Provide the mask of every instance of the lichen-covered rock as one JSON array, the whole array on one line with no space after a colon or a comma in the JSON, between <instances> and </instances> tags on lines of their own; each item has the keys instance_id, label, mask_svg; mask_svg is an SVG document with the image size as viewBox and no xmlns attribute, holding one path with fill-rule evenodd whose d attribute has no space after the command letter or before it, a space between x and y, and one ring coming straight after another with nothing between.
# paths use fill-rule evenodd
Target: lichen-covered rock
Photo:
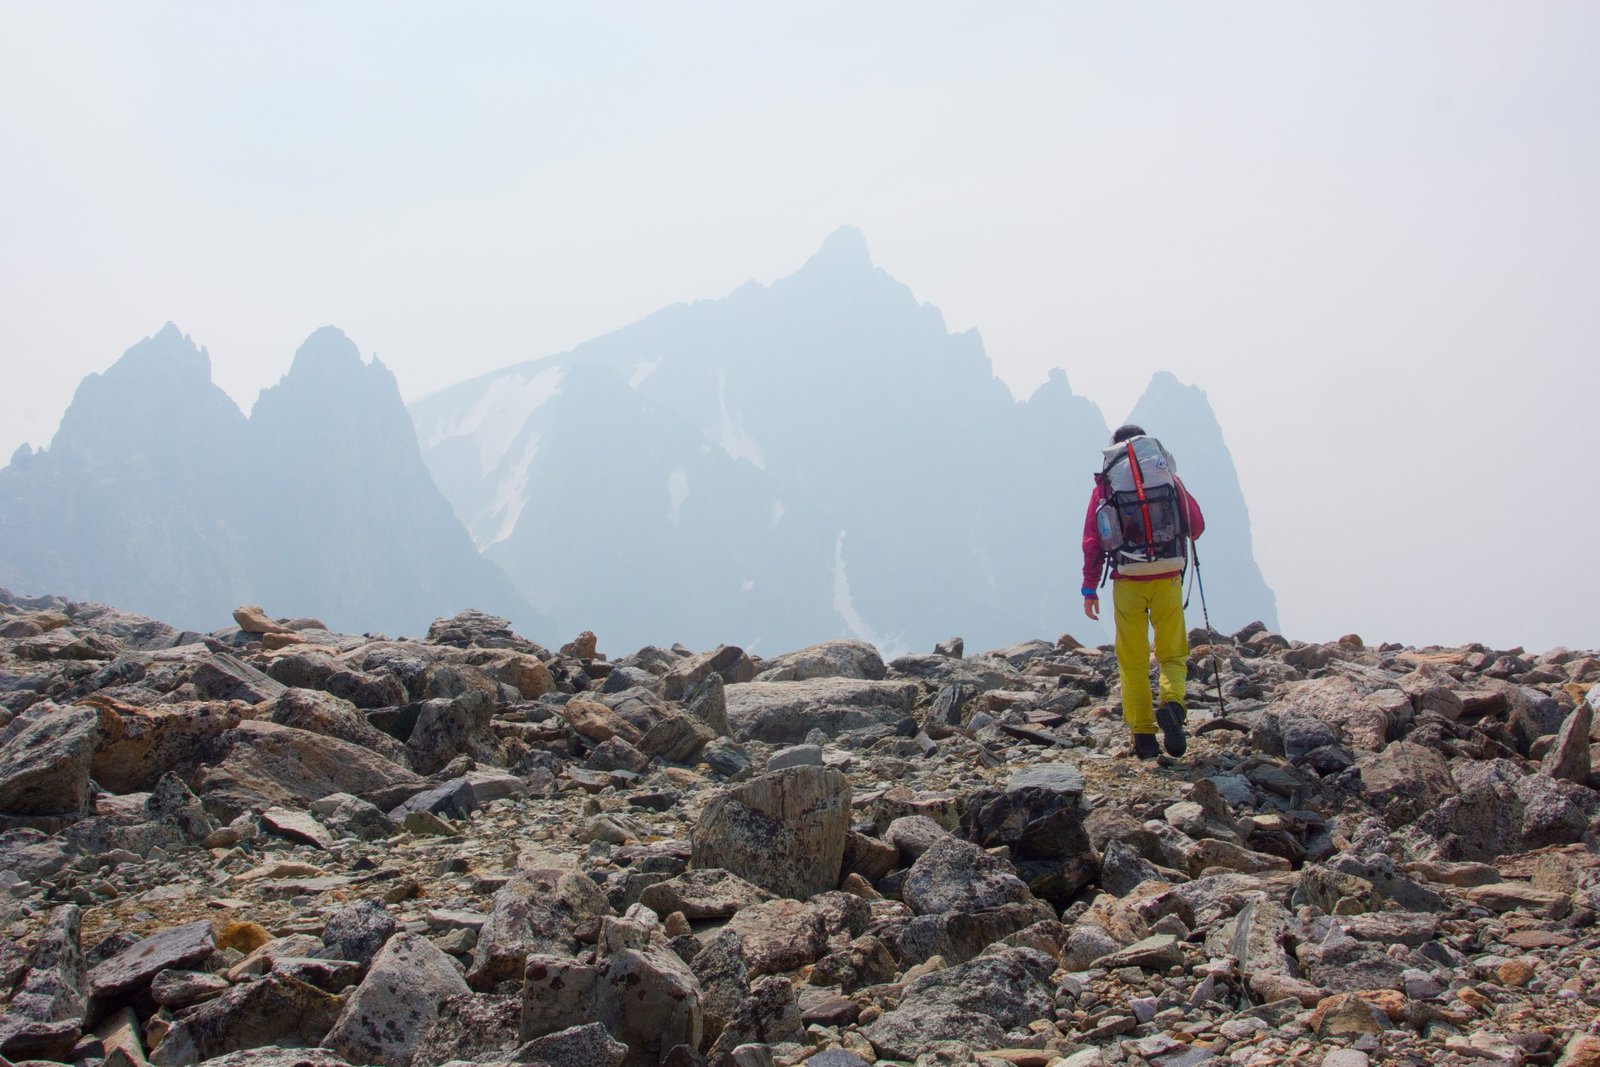
<instances>
[{"instance_id":1,"label":"lichen-covered rock","mask_svg":"<svg viewBox=\"0 0 1600 1067\"><path fill-rule=\"evenodd\" d=\"M825 642L779 656L765 664L755 679L762 682L803 681L820 678L846 678L868 680L882 680L888 674L883 660L875 646L859 640L840 639Z\"/></svg>"},{"instance_id":2,"label":"lichen-covered rock","mask_svg":"<svg viewBox=\"0 0 1600 1067\"><path fill-rule=\"evenodd\" d=\"M90 808L90 767L99 736L99 717L94 709L83 707L60 708L49 702L36 703L0 729L0 815L66 815L87 813Z\"/></svg>"},{"instance_id":3,"label":"lichen-covered rock","mask_svg":"<svg viewBox=\"0 0 1600 1067\"><path fill-rule=\"evenodd\" d=\"M908 985L896 1009L884 1013L862 1030L881 1058L911 1060L935 1041L956 1040L978 1049L1000 1048L1007 1031L1049 1015L1052 1009L1052 989L1048 982L1057 965L1053 958L1031 949L1010 947L957 966L924 975Z\"/></svg>"},{"instance_id":4,"label":"lichen-covered rock","mask_svg":"<svg viewBox=\"0 0 1600 1067\"><path fill-rule=\"evenodd\" d=\"M764 775L714 797L704 808L692 834L694 867L726 869L778 896L800 899L838 887L850 813L850 788L844 776L834 769L799 767Z\"/></svg>"},{"instance_id":5,"label":"lichen-covered rock","mask_svg":"<svg viewBox=\"0 0 1600 1067\"><path fill-rule=\"evenodd\" d=\"M612 1038L604 1026L596 1021L570 1027L529 1041L516 1049L511 1061L520 1064L542 1063L552 1067L621 1067L628 1055L628 1046Z\"/></svg>"},{"instance_id":6,"label":"lichen-covered rock","mask_svg":"<svg viewBox=\"0 0 1600 1067\"><path fill-rule=\"evenodd\" d=\"M909 717L920 690L913 683L839 678L820 678L807 681L753 682L726 687L727 714L734 738L741 741L757 740L773 744L801 743L814 728L832 736L851 729L897 724Z\"/></svg>"},{"instance_id":7,"label":"lichen-covered rock","mask_svg":"<svg viewBox=\"0 0 1600 1067\"><path fill-rule=\"evenodd\" d=\"M707 1053L708 1066L719 1067L735 1062L734 1052L739 1046L757 1043L767 1045L800 1040L803 1032L801 1014L792 984L783 976L771 975L757 980L751 986L750 993L736 1010Z\"/></svg>"},{"instance_id":8,"label":"lichen-covered rock","mask_svg":"<svg viewBox=\"0 0 1600 1067\"><path fill-rule=\"evenodd\" d=\"M519 1039L528 1041L577 1026L593 1016L601 972L595 966L564 956L534 954L527 956L519 1017Z\"/></svg>"},{"instance_id":9,"label":"lichen-covered rock","mask_svg":"<svg viewBox=\"0 0 1600 1067\"><path fill-rule=\"evenodd\" d=\"M197 773L194 785L209 814L227 823L246 811L259 811L274 806L301 807L333 793L346 792L358 795L403 786L420 789L423 782L415 773L361 746L333 738L262 721L244 721L217 739L221 757Z\"/></svg>"},{"instance_id":10,"label":"lichen-covered rock","mask_svg":"<svg viewBox=\"0 0 1600 1067\"><path fill-rule=\"evenodd\" d=\"M17 1060L67 1058L83 1026L88 1005L86 968L80 942L81 912L78 906L69 904L54 908L41 937L33 949L23 979L0 1015L0 1055Z\"/></svg>"},{"instance_id":11,"label":"lichen-covered rock","mask_svg":"<svg viewBox=\"0 0 1600 1067\"><path fill-rule=\"evenodd\" d=\"M365 979L347 998L342 1012L321 1043L353 1062L388 1067L411 1067L415 1051L431 1028L447 998L471 993L452 960L424 937L403 932L392 937L374 960Z\"/></svg>"},{"instance_id":12,"label":"lichen-covered rock","mask_svg":"<svg viewBox=\"0 0 1600 1067\"><path fill-rule=\"evenodd\" d=\"M956 911L973 912L1031 900L1031 894L1009 863L966 841L948 837L933 845L913 864L902 888L902 896L918 914L925 915Z\"/></svg>"},{"instance_id":13,"label":"lichen-covered rock","mask_svg":"<svg viewBox=\"0 0 1600 1067\"><path fill-rule=\"evenodd\" d=\"M1543 761L1541 769L1547 776L1585 785L1591 771L1590 750L1590 735L1593 724L1593 711L1588 700L1579 703L1565 719L1554 743Z\"/></svg>"},{"instance_id":14,"label":"lichen-covered rock","mask_svg":"<svg viewBox=\"0 0 1600 1067\"><path fill-rule=\"evenodd\" d=\"M490 917L479 932L467 978L475 988L490 990L500 981L523 978L527 958L532 955L576 955L579 947L574 934L581 923L610 913L606 895L586 876L575 871L537 870L520 874L495 893Z\"/></svg>"},{"instance_id":15,"label":"lichen-covered rock","mask_svg":"<svg viewBox=\"0 0 1600 1067\"><path fill-rule=\"evenodd\" d=\"M727 918L752 905L773 899L773 894L725 870L712 868L693 870L644 888L639 901L661 916L679 912L691 920Z\"/></svg>"},{"instance_id":16,"label":"lichen-covered rock","mask_svg":"<svg viewBox=\"0 0 1600 1067\"><path fill-rule=\"evenodd\" d=\"M436 1019L413 1053L413 1064L440 1064L456 1061L476 1063L513 1062L510 1055L519 1042L518 1029L523 998L515 994L499 995L471 993L451 996L441 1006Z\"/></svg>"},{"instance_id":17,"label":"lichen-covered rock","mask_svg":"<svg viewBox=\"0 0 1600 1067\"><path fill-rule=\"evenodd\" d=\"M220 996L189 1010L175 1023L149 1055L153 1067L187 1067L231 1052L264 1046L312 1048L320 1044L341 1011L339 998L287 975L275 973L239 984Z\"/></svg>"},{"instance_id":18,"label":"lichen-covered rock","mask_svg":"<svg viewBox=\"0 0 1600 1067\"><path fill-rule=\"evenodd\" d=\"M429 699L422 703L415 725L405 745L412 767L421 774L433 774L443 769L456 757L465 755L479 762L494 763L500 760L499 743L491 727L495 704L493 697L474 688L448 698Z\"/></svg>"},{"instance_id":19,"label":"lichen-covered rock","mask_svg":"<svg viewBox=\"0 0 1600 1067\"><path fill-rule=\"evenodd\" d=\"M144 707L119 704L97 695L88 700L100 709L100 735L91 765L93 779L106 789L119 794L149 790L164 774L175 773L186 778L212 756L211 749L217 738L239 726L246 706L240 703L208 702L185 702Z\"/></svg>"},{"instance_id":20,"label":"lichen-covered rock","mask_svg":"<svg viewBox=\"0 0 1600 1067\"><path fill-rule=\"evenodd\" d=\"M199 921L165 929L121 951L92 968L88 976L89 993L96 999L108 1000L145 988L161 970L190 968L208 959L217 948L210 921Z\"/></svg>"},{"instance_id":21,"label":"lichen-covered rock","mask_svg":"<svg viewBox=\"0 0 1600 1067\"><path fill-rule=\"evenodd\" d=\"M333 958L353 961L364 967L368 966L387 942L399 929L399 924L383 905L375 901L368 900L339 905L328 914L321 938Z\"/></svg>"},{"instance_id":22,"label":"lichen-covered rock","mask_svg":"<svg viewBox=\"0 0 1600 1067\"><path fill-rule=\"evenodd\" d=\"M794 900L778 899L750 905L733 916L728 925L740 936L746 963L752 976L795 971L818 959L826 950L827 936L822 916L816 909Z\"/></svg>"},{"instance_id":23,"label":"lichen-covered rock","mask_svg":"<svg viewBox=\"0 0 1600 1067\"><path fill-rule=\"evenodd\" d=\"M1424 814L1457 791L1449 766L1437 751L1405 741L1399 741L1385 747L1382 751L1362 756L1359 761L1362 786L1366 797L1385 814L1386 821L1393 827L1403 826Z\"/></svg>"},{"instance_id":24,"label":"lichen-covered rock","mask_svg":"<svg viewBox=\"0 0 1600 1067\"><path fill-rule=\"evenodd\" d=\"M628 1046L627 1063L636 1067L659 1064L663 1055L679 1044L698 1048L704 1035L699 983L690 967L668 949L651 944L641 948L625 948L611 955L596 990L596 1017L615 1038Z\"/></svg>"},{"instance_id":25,"label":"lichen-covered rock","mask_svg":"<svg viewBox=\"0 0 1600 1067\"><path fill-rule=\"evenodd\" d=\"M339 739L371 750L399 765L406 765L406 748L400 742L375 728L353 704L330 694L308 689L290 688L272 704L269 720L278 724Z\"/></svg>"}]
</instances>

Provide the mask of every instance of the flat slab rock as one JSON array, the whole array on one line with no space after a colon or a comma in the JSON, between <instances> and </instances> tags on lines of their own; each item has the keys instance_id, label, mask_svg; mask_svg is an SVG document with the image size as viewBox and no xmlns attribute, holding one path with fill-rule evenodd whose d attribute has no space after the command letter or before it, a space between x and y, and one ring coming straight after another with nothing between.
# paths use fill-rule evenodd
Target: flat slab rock
<instances>
[{"instance_id":1,"label":"flat slab rock","mask_svg":"<svg viewBox=\"0 0 1600 1067\"><path fill-rule=\"evenodd\" d=\"M148 985L156 974L165 969L191 969L206 960L216 948L211 923L205 920L164 930L132 946L95 967L89 974L89 991L94 998L111 998L135 991Z\"/></svg>"},{"instance_id":2,"label":"flat slab rock","mask_svg":"<svg viewBox=\"0 0 1600 1067\"><path fill-rule=\"evenodd\" d=\"M1094 960L1094 966L1109 969L1132 966L1148 970L1164 970L1183 961L1182 951L1174 936L1160 933L1144 939L1128 947Z\"/></svg>"},{"instance_id":3,"label":"flat slab rock","mask_svg":"<svg viewBox=\"0 0 1600 1067\"><path fill-rule=\"evenodd\" d=\"M1006 786L1007 793L1027 788L1039 788L1054 792L1082 795L1086 785L1084 777L1076 767L1062 763L1041 763L1022 768L1013 774Z\"/></svg>"},{"instance_id":4,"label":"flat slab rock","mask_svg":"<svg viewBox=\"0 0 1600 1067\"><path fill-rule=\"evenodd\" d=\"M324 849L329 848L335 840L334 835L324 826L308 813L279 807L275 807L263 812L260 818L266 828L279 835Z\"/></svg>"},{"instance_id":5,"label":"flat slab rock","mask_svg":"<svg viewBox=\"0 0 1600 1067\"><path fill-rule=\"evenodd\" d=\"M260 885L261 892L270 896L290 897L308 894L320 894L350 886L354 880L349 877L340 875L324 875L310 878L294 878L263 881Z\"/></svg>"}]
</instances>

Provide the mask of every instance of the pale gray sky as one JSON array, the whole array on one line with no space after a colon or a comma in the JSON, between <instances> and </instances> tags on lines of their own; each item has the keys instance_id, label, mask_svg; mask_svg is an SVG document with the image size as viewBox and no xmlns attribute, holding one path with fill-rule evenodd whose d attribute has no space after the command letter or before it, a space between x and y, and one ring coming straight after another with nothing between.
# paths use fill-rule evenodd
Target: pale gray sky
<instances>
[{"instance_id":1,"label":"pale gray sky","mask_svg":"<svg viewBox=\"0 0 1600 1067\"><path fill-rule=\"evenodd\" d=\"M0 23L0 460L23 441L46 445L77 381L171 319L211 350L217 381L247 408L315 327L334 322L392 367L410 398L511 361L559 351L676 301L713 297L792 272L836 225L860 225L879 264L943 310L952 329L978 328L1001 377L1024 396L1056 365L1117 422L1157 368L1204 387L1222 421L1253 513L1256 550L1290 636L1323 640L1353 630L1374 641L1600 646L1593 424L1600 357L1600 7L1587 3L807 4L8 3Z\"/></svg>"}]
</instances>

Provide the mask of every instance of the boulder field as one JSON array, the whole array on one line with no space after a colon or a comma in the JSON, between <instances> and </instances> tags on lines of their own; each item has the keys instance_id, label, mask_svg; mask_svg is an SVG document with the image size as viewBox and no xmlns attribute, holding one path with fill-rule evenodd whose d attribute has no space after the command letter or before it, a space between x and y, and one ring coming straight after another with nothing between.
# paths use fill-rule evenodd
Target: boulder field
<instances>
[{"instance_id":1,"label":"boulder field","mask_svg":"<svg viewBox=\"0 0 1600 1067\"><path fill-rule=\"evenodd\" d=\"M1262 628L1190 634L1189 752L1182 760L1135 761L1119 716L1115 657L1065 636L967 656L959 639L886 663L869 644L838 640L764 659L737 648L650 647L608 658L591 632L554 651L520 638L502 618L471 611L435 623L421 640L345 634L243 605L227 630L189 633L102 605L0 594L0 1067L39 1061L94 1067L433 1067L444 1064L546 1064L552 1067L853 1067L876 1063L1005 1067L1600 1063L1600 782L1595 773L1600 654L1293 641Z\"/></svg>"}]
</instances>

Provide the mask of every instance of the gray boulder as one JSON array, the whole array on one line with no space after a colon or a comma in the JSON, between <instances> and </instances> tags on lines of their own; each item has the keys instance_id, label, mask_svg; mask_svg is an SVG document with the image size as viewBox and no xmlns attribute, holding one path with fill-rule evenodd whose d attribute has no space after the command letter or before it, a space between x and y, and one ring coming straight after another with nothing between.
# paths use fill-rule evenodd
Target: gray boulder
<instances>
[{"instance_id":1,"label":"gray boulder","mask_svg":"<svg viewBox=\"0 0 1600 1067\"><path fill-rule=\"evenodd\" d=\"M679 911L688 919L695 920L731 917L744 908L772 899L774 895L726 870L712 868L694 870L644 888L639 901L663 917Z\"/></svg>"},{"instance_id":2,"label":"gray boulder","mask_svg":"<svg viewBox=\"0 0 1600 1067\"><path fill-rule=\"evenodd\" d=\"M920 963L937 955L948 963L961 963L983 954L990 946L1041 922L1054 919L1037 902L1008 904L980 911L956 911L917 916L899 930L894 943L895 952L904 964Z\"/></svg>"},{"instance_id":3,"label":"gray boulder","mask_svg":"<svg viewBox=\"0 0 1600 1067\"><path fill-rule=\"evenodd\" d=\"M1002 1048L1006 1032L1053 1014L1051 978L1057 964L1050 956L1029 948L1010 948L919 977L908 985L896 1009L884 1013L862 1030L881 1058L913 1060L934 1041L960 1041L975 1049Z\"/></svg>"},{"instance_id":4,"label":"gray boulder","mask_svg":"<svg viewBox=\"0 0 1600 1067\"><path fill-rule=\"evenodd\" d=\"M1385 747L1382 751L1362 755L1358 761L1363 790L1368 800L1383 812L1385 819L1392 828L1408 824L1437 806L1441 801L1458 792L1445 758L1432 749L1406 741L1399 741Z\"/></svg>"},{"instance_id":5,"label":"gray boulder","mask_svg":"<svg viewBox=\"0 0 1600 1067\"><path fill-rule=\"evenodd\" d=\"M471 992L452 960L423 936L401 932L390 939L372 963L365 979L347 998L344 1008L322 1043L354 1063L395 1067L410 1067L415 1050L433 1024L445 999Z\"/></svg>"},{"instance_id":6,"label":"gray boulder","mask_svg":"<svg viewBox=\"0 0 1600 1067\"><path fill-rule=\"evenodd\" d=\"M758 740L773 744L801 743L813 729L834 737L844 731L898 724L909 716L921 689L915 683L861 680L841 678L825 678L806 681L753 682L726 687L727 714L735 740Z\"/></svg>"},{"instance_id":7,"label":"gray boulder","mask_svg":"<svg viewBox=\"0 0 1600 1067\"><path fill-rule=\"evenodd\" d=\"M795 971L815 961L826 951L827 935L822 915L814 908L794 900L778 899L750 905L733 916L728 925L739 937L750 976Z\"/></svg>"},{"instance_id":8,"label":"gray boulder","mask_svg":"<svg viewBox=\"0 0 1600 1067\"><path fill-rule=\"evenodd\" d=\"M87 1005L87 974L80 942L81 912L75 904L55 907L32 953L24 978L0 1016L0 1055L16 1060L41 1059L67 1060L84 1024Z\"/></svg>"},{"instance_id":9,"label":"gray boulder","mask_svg":"<svg viewBox=\"0 0 1600 1067\"><path fill-rule=\"evenodd\" d=\"M608 914L609 906L604 892L583 873L551 869L521 873L495 893L490 917L480 930L467 979L478 989L490 989L503 980L522 979L529 955L575 956L580 949L574 933L582 922Z\"/></svg>"},{"instance_id":10,"label":"gray boulder","mask_svg":"<svg viewBox=\"0 0 1600 1067\"><path fill-rule=\"evenodd\" d=\"M286 687L266 674L233 656L225 653L215 653L206 657L194 670L191 681L199 697L210 700L238 700L252 704L275 699L282 695Z\"/></svg>"},{"instance_id":11,"label":"gray boulder","mask_svg":"<svg viewBox=\"0 0 1600 1067\"><path fill-rule=\"evenodd\" d=\"M472 993L452 996L442 1004L437 1018L413 1053L414 1064L440 1064L456 1061L475 1063L507 1062L519 1041L518 1029L522 998L516 994L496 995Z\"/></svg>"},{"instance_id":12,"label":"gray boulder","mask_svg":"<svg viewBox=\"0 0 1600 1067\"><path fill-rule=\"evenodd\" d=\"M803 681L820 678L846 678L868 680L883 680L888 672L876 647L863 641L840 639L825 642L774 658L766 663L755 679L762 682Z\"/></svg>"},{"instance_id":13,"label":"gray boulder","mask_svg":"<svg viewBox=\"0 0 1600 1067\"><path fill-rule=\"evenodd\" d=\"M593 1015L600 973L595 966L568 957L535 954L527 957L525 968L519 1020L519 1038L525 1042L580 1025Z\"/></svg>"},{"instance_id":14,"label":"gray boulder","mask_svg":"<svg viewBox=\"0 0 1600 1067\"><path fill-rule=\"evenodd\" d=\"M653 943L641 948L625 948L613 954L597 987L596 1016L612 1036L628 1046L626 1062L634 1067L655 1067L665 1054L679 1044L698 1049L704 1033L699 984L689 966L668 949Z\"/></svg>"},{"instance_id":15,"label":"gray boulder","mask_svg":"<svg viewBox=\"0 0 1600 1067\"><path fill-rule=\"evenodd\" d=\"M803 1032L800 1010L793 987L788 979L776 974L755 980L751 987L750 993L736 1010L707 1053L707 1063L713 1067L721 1067L734 1063L734 1050L740 1046L754 1043L771 1044L800 1040Z\"/></svg>"},{"instance_id":16,"label":"gray boulder","mask_svg":"<svg viewBox=\"0 0 1600 1067\"><path fill-rule=\"evenodd\" d=\"M741 938L737 932L724 926L706 939L702 948L692 956L691 967L700 986L704 1036L713 1042L734 1016L750 992L750 974L744 956Z\"/></svg>"},{"instance_id":17,"label":"gray boulder","mask_svg":"<svg viewBox=\"0 0 1600 1067\"><path fill-rule=\"evenodd\" d=\"M329 736L367 748L398 764L406 765L406 749L400 742L379 730L350 702L330 694L309 689L290 688L272 704L270 720L281 725Z\"/></svg>"},{"instance_id":18,"label":"gray boulder","mask_svg":"<svg viewBox=\"0 0 1600 1067\"><path fill-rule=\"evenodd\" d=\"M415 726L405 745L412 767L422 774L432 774L441 770L458 756L465 755L478 762L494 764L500 761L499 743L491 727L495 705L493 697L479 689L467 688L463 693L427 700L422 703Z\"/></svg>"},{"instance_id":19,"label":"gray boulder","mask_svg":"<svg viewBox=\"0 0 1600 1067\"><path fill-rule=\"evenodd\" d=\"M884 832L884 842L898 850L901 864L908 865L913 863L937 843L950 837L950 832L931 818L920 814L895 818Z\"/></svg>"},{"instance_id":20,"label":"gray boulder","mask_svg":"<svg viewBox=\"0 0 1600 1067\"><path fill-rule=\"evenodd\" d=\"M85 707L60 708L49 702L36 703L0 729L0 815L59 815L82 814L90 812L90 768L99 736L99 715L94 709Z\"/></svg>"},{"instance_id":21,"label":"gray boulder","mask_svg":"<svg viewBox=\"0 0 1600 1067\"><path fill-rule=\"evenodd\" d=\"M673 713L663 718L644 733L636 748L648 757L656 757L671 763L692 764L707 744L716 739L717 733L711 726L692 715Z\"/></svg>"},{"instance_id":22,"label":"gray boulder","mask_svg":"<svg viewBox=\"0 0 1600 1067\"><path fill-rule=\"evenodd\" d=\"M1590 748L1590 733L1593 726L1593 711L1589 701L1585 700L1566 716L1554 744L1546 755L1541 768L1546 775L1584 785L1591 771Z\"/></svg>"},{"instance_id":23,"label":"gray boulder","mask_svg":"<svg viewBox=\"0 0 1600 1067\"><path fill-rule=\"evenodd\" d=\"M838 887L850 816L850 789L844 774L828 768L796 767L765 775L717 795L705 805L692 833L692 865L697 868L722 868L779 896L800 899Z\"/></svg>"},{"instance_id":24,"label":"gray boulder","mask_svg":"<svg viewBox=\"0 0 1600 1067\"><path fill-rule=\"evenodd\" d=\"M1164 879L1160 871L1155 866L1119 839L1108 843L1103 854L1099 879L1101 885L1108 893L1120 897L1131 893L1135 887L1147 881Z\"/></svg>"},{"instance_id":25,"label":"gray boulder","mask_svg":"<svg viewBox=\"0 0 1600 1067\"><path fill-rule=\"evenodd\" d=\"M369 900L340 905L328 914L321 937L330 958L354 961L364 968L369 966L386 943L399 929L399 922L378 902Z\"/></svg>"},{"instance_id":26,"label":"gray boulder","mask_svg":"<svg viewBox=\"0 0 1600 1067\"><path fill-rule=\"evenodd\" d=\"M902 898L920 915L979 911L1013 903L1026 903L1033 899L1027 887L1010 864L969 842L948 836L934 844L912 865L902 888Z\"/></svg>"},{"instance_id":27,"label":"gray boulder","mask_svg":"<svg viewBox=\"0 0 1600 1067\"><path fill-rule=\"evenodd\" d=\"M209 920L201 921L167 928L119 952L91 969L88 976L89 993L96 999L107 1000L143 989L162 970L192 968L208 959L217 948Z\"/></svg>"},{"instance_id":28,"label":"gray boulder","mask_svg":"<svg viewBox=\"0 0 1600 1067\"><path fill-rule=\"evenodd\" d=\"M621 1067L628 1054L628 1046L612 1038L604 1026L597 1021L578 1025L528 1041L517 1049L512 1057L512 1062L521 1064L540 1063L553 1067Z\"/></svg>"},{"instance_id":29,"label":"gray boulder","mask_svg":"<svg viewBox=\"0 0 1600 1067\"><path fill-rule=\"evenodd\" d=\"M420 788L424 783L416 774L364 747L338 739L261 721L245 720L218 738L222 758L204 767L195 778L195 788L210 815L227 823L246 811L257 811L272 807L304 807L321 798L340 791L360 795L400 787Z\"/></svg>"},{"instance_id":30,"label":"gray boulder","mask_svg":"<svg viewBox=\"0 0 1600 1067\"><path fill-rule=\"evenodd\" d=\"M192 845L200 843L217 828L216 822L207 814L201 802L177 774L168 772L156 784L145 803L146 814L154 821L171 828L181 840Z\"/></svg>"},{"instance_id":31,"label":"gray boulder","mask_svg":"<svg viewBox=\"0 0 1600 1067\"><path fill-rule=\"evenodd\" d=\"M340 998L282 973L274 973L235 986L220 996L190 1009L174 1024L148 1058L155 1067L188 1067L229 1053L268 1045L304 1048L319 1045L341 1012Z\"/></svg>"}]
</instances>

